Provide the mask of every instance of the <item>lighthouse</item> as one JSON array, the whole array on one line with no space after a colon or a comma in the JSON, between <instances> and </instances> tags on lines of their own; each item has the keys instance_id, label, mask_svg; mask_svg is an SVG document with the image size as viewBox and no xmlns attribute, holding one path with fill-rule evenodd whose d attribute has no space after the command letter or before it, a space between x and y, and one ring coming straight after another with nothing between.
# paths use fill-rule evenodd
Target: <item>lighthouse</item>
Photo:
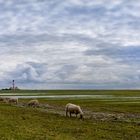
<instances>
[{"instance_id":1,"label":"lighthouse","mask_svg":"<svg viewBox=\"0 0 140 140\"><path fill-rule=\"evenodd\" d=\"M12 88L15 92L15 81L13 79L12 84Z\"/></svg>"}]
</instances>

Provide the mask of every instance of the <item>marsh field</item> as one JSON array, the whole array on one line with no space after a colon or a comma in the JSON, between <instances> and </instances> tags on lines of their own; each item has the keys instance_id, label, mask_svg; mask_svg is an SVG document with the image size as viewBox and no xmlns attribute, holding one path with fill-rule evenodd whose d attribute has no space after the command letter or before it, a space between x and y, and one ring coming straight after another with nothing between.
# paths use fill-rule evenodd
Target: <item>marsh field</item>
<instances>
[{"instance_id":1,"label":"marsh field","mask_svg":"<svg viewBox=\"0 0 140 140\"><path fill-rule=\"evenodd\" d=\"M139 140L140 138L140 90L19 90L14 92L6 90L0 90L0 97L18 97L19 101L17 105L0 102L0 140ZM79 120L81 119L75 117L69 118L65 116L65 105L70 102L75 104L80 105L84 113L84 120ZM35 98L39 100L40 104L37 108L30 107L26 106L28 101Z\"/></svg>"}]
</instances>

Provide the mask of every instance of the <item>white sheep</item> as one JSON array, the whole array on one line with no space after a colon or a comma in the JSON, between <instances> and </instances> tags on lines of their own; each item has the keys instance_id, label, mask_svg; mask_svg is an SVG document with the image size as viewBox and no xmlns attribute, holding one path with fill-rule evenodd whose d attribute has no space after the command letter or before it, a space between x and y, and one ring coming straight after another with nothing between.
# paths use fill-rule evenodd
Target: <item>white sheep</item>
<instances>
[{"instance_id":1,"label":"white sheep","mask_svg":"<svg viewBox=\"0 0 140 140\"><path fill-rule=\"evenodd\" d=\"M68 115L68 111L71 118L71 114L76 114L76 118L79 113L80 115L81 120L83 117L83 113L80 107L80 106L74 104L68 103L65 108L66 114L67 117Z\"/></svg>"},{"instance_id":2,"label":"white sheep","mask_svg":"<svg viewBox=\"0 0 140 140\"><path fill-rule=\"evenodd\" d=\"M39 106L39 101L36 99L32 100L31 99L28 103L28 106L37 107Z\"/></svg>"},{"instance_id":3,"label":"white sheep","mask_svg":"<svg viewBox=\"0 0 140 140\"><path fill-rule=\"evenodd\" d=\"M6 97L7 98L3 98L3 101L6 103L8 103L10 98Z\"/></svg>"},{"instance_id":4,"label":"white sheep","mask_svg":"<svg viewBox=\"0 0 140 140\"><path fill-rule=\"evenodd\" d=\"M18 98L11 98L7 99L9 103L13 103L18 104Z\"/></svg>"}]
</instances>

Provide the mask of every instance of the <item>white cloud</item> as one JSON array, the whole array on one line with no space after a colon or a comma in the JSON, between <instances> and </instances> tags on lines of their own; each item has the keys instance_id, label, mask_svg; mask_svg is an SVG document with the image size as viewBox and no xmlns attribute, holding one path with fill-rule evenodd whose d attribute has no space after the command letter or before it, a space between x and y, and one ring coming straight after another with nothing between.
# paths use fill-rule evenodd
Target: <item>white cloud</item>
<instances>
[{"instance_id":1,"label":"white cloud","mask_svg":"<svg viewBox=\"0 0 140 140\"><path fill-rule=\"evenodd\" d=\"M139 26L139 10L140 2L136 0L133 1L119 0L114 1L110 0L97 0L93 1L89 0L69 0L65 1L57 0L35 0L27 1L29 0L17 1L16 0L10 1L5 1L1 0L0 3L1 4L0 11L2 13L0 16L1 23L0 24L0 46L1 50L0 54L0 82L5 82L5 86L8 80L14 79L21 83L20 86L25 87L33 87L34 84L36 88L47 88L48 83L57 84L56 87L67 88L79 87L80 88L96 87L101 88L127 87L131 85L131 87L140 87L140 85L134 85L138 82L140 83L139 73L140 65L138 64L139 56L140 39Z\"/></svg>"}]
</instances>

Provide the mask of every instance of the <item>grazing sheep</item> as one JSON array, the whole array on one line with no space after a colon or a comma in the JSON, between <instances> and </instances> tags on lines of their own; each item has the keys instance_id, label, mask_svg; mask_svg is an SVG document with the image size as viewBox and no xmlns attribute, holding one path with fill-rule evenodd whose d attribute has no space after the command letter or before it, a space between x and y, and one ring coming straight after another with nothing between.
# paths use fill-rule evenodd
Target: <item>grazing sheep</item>
<instances>
[{"instance_id":1,"label":"grazing sheep","mask_svg":"<svg viewBox=\"0 0 140 140\"><path fill-rule=\"evenodd\" d=\"M7 98L3 98L3 101L6 103L8 103L10 98L6 97Z\"/></svg>"},{"instance_id":2,"label":"grazing sheep","mask_svg":"<svg viewBox=\"0 0 140 140\"><path fill-rule=\"evenodd\" d=\"M11 98L7 99L9 103L13 103L18 104L18 98Z\"/></svg>"},{"instance_id":3,"label":"grazing sheep","mask_svg":"<svg viewBox=\"0 0 140 140\"><path fill-rule=\"evenodd\" d=\"M32 100L31 99L28 103L28 106L37 107L39 106L39 101L36 99Z\"/></svg>"},{"instance_id":4,"label":"grazing sheep","mask_svg":"<svg viewBox=\"0 0 140 140\"><path fill-rule=\"evenodd\" d=\"M8 102L10 98L5 97L7 98L1 97L0 96L0 101L2 101L6 103L8 103Z\"/></svg>"},{"instance_id":5,"label":"grazing sheep","mask_svg":"<svg viewBox=\"0 0 140 140\"><path fill-rule=\"evenodd\" d=\"M80 113L80 117L82 120L83 116L83 113L80 107L80 106L74 104L68 103L66 106L65 110L66 112L66 116L68 116L68 111L71 118L71 114L76 114L76 118L78 113L79 115Z\"/></svg>"}]
</instances>

